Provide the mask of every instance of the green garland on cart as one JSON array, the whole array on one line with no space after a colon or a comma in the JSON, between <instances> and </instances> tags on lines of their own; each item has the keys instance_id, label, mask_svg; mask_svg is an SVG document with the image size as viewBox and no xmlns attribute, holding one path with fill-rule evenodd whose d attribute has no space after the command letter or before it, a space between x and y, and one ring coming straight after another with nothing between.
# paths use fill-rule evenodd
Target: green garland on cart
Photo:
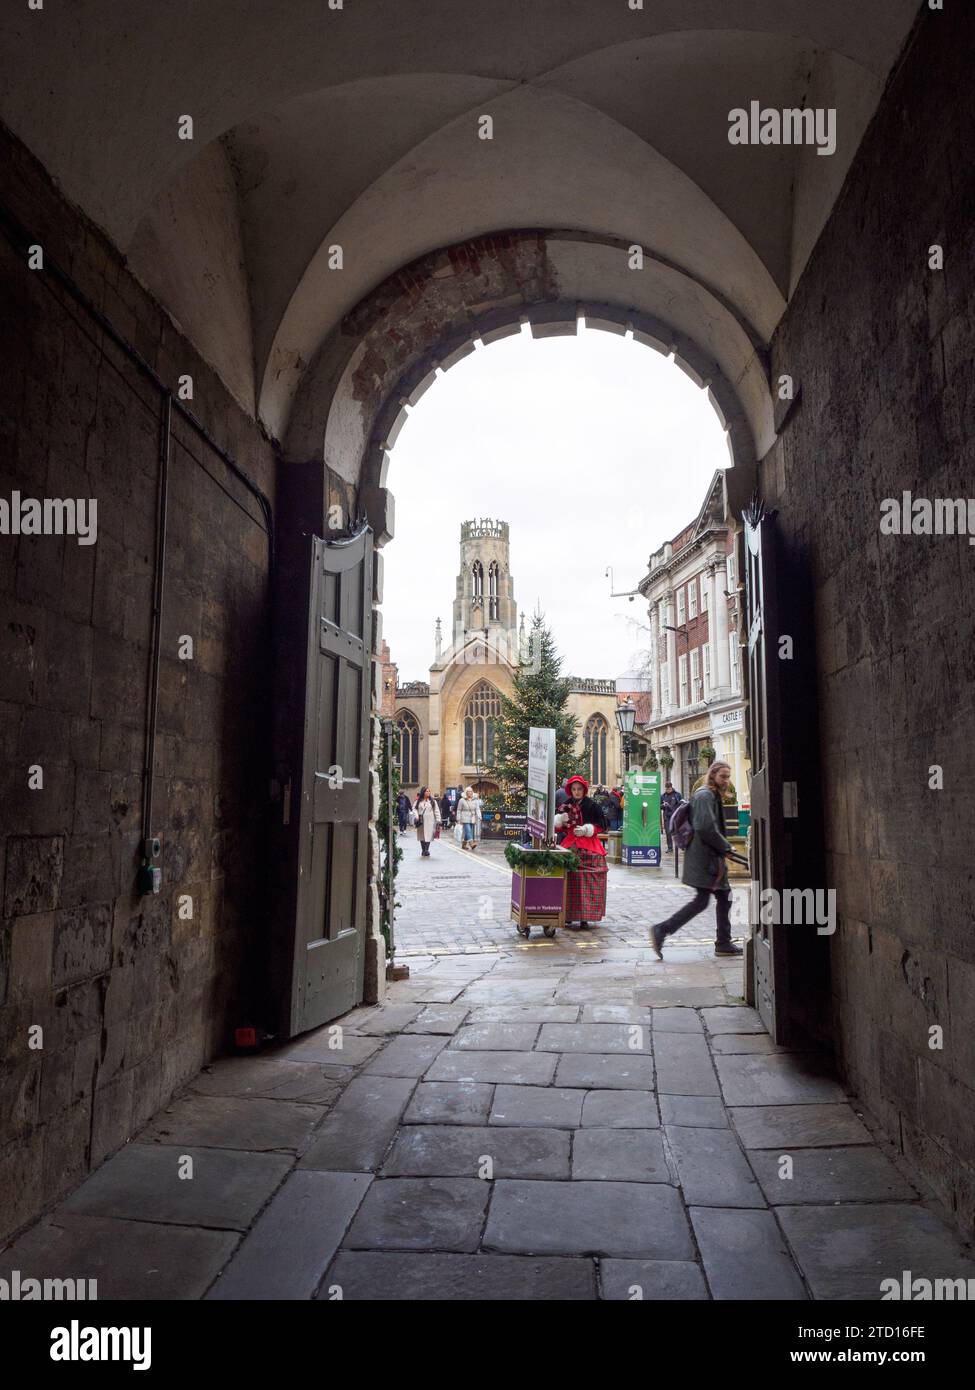
<instances>
[{"instance_id":1,"label":"green garland on cart","mask_svg":"<svg viewBox=\"0 0 975 1390\"><path fill-rule=\"evenodd\" d=\"M506 861L513 870L524 868L546 869L553 868L565 868L568 873L579 869L579 857L573 850L555 851L548 849L536 849L524 848L512 843L507 843L504 850Z\"/></svg>"}]
</instances>

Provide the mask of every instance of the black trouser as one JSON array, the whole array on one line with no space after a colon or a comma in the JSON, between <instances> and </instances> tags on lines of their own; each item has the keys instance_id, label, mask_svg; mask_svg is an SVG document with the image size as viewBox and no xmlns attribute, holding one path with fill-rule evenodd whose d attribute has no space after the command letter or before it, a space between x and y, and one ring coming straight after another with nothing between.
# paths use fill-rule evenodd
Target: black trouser
<instances>
[{"instance_id":1,"label":"black trouser","mask_svg":"<svg viewBox=\"0 0 975 1390\"><path fill-rule=\"evenodd\" d=\"M716 945L731 945L730 915L731 893L730 889L713 890L698 888L693 899L669 918L659 925L664 935L672 934L708 907L710 897L714 895L716 906Z\"/></svg>"},{"instance_id":2,"label":"black trouser","mask_svg":"<svg viewBox=\"0 0 975 1390\"><path fill-rule=\"evenodd\" d=\"M421 841L421 846L422 856L429 857L430 842Z\"/></svg>"}]
</instances>

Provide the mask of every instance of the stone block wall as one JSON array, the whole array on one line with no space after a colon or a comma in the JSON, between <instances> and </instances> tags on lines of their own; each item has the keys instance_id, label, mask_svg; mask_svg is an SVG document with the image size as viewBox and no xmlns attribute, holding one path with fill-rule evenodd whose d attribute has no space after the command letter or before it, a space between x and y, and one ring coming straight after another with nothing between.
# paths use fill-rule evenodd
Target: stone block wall
<instances>
[{"instance_id":1,"label":"stone block wall","mask_svg":"<svg viewBox=\"0 0 975 1390\"><path fill-rule=\"evenodd\" d=\"M975 93L968 68L975 41L975 12L968 6L923 13L916 37L895 73L773 344L773 377L789 372L802 388L801 404L762 466L762 485L792 543L809 555L813 571L829 885L838 889L838 929L831 943L836 1036L841 1062L850 1082L899 1147L921 1168L964 1229L975 1225L975 879L970 767L975 738L975 551L966 536L880 535L880 502L889 497L966 498L975 495L975 171L971 154ZM944 270L929 269L929 247L944 246ZM929 787L933 766L943 767L943 790ZM934 1025L944 1028L943 1048L930 1047Z\"/></svg>"},{"instance_id":2,"label":"stone block wall","mask_svg":"<svg viewBox=\"0 0 975 1390\"><path fill-rule=\"evenodd\" d=\"M263 815L266 804L268 549L258 502L200 437L174 414L152 828L163 840L161 894L137 895L150 662L160 407L159 393L45 270L32 270L0 233L0 497L97 498L97 542L84 547L72 536L0 536L0 1238L28 1221L134 1133L205 1060L227 1047L235 1024L251 1020L258 922ZM268 495L274 495L274 449L99 233L65 203L35 160L7 132L0 132L1 202L170 386L187 373L194 379L192 409L214 438ZM192 660L178 657L183 636L193 637ZM44 785L30 788L30 768L40 768Z\"/></svg>"}]
</instances>

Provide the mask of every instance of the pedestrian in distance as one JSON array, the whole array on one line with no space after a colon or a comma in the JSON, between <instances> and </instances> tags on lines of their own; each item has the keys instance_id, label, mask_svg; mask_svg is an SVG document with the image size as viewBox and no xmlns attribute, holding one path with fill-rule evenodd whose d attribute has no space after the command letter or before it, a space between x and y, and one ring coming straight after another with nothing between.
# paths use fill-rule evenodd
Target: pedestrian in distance
<instances>
[{"instance_id":1,"label":"pedestrian in distance","mask_svg":"<svg viewBox=\"0 0 975 1390\"><path fill-rule=\"evenodd\" d=\"M457 804L457 822L463 829L462 850L476 850L481 834L483 808L480 798L475 795L472 787L467 786Z\"/></svg>"},{"instance_id":2,"label":"pedestrian in distance","mask_svg":"<svg viewBox=\"0 0 975 1390\"><path fill-rule=\"evenodd\" d=\"M611 790L609 794L610 807L609 814L609 829L613 831L621 831L623 820L623 789L616 788Z\"/></svg>"},{"instance_id":3,"label":"pedestrian in distance","mask_svg":"<svg viewBox=\"0 0 975 1390\"><path fill-rule=\"evenodd\" d=\"M716 760L708 769L705 782L691 797L689 813L693 837L684 852L682 882L696 890L694 898L664 921L652 926L652 943L658 959L663 960L662 949L665 938L677 931L694 917L706 910L713 895L716 907L716 929L715 954L722 956L742 956L742 948L732 942L730 924L731 894L725 857L732 853L732 846L726 837L723 813L723 794L731 779L730 764Z\"/></svg>"},{"instance_id":4,"label":"pedestrian in distance","mask_svg":"<svg viewBox=\"0 0 975 1390\"><path fill-rule=\"evenodd\" d=\"M397 799L397 815L399 831L402 835L406 831L412 806L409 798L405 791L400 790Z\"/></svg>"},{"instance_id":5,"label":"pedestrian in distance","mask_svg":"<svg viewBox=\"0 0 975 1390\"><path fill-rule=\"evenodd\" d=\"M445 790L444 796L439 801L443 826L450 828L453 822L454 812L450 798Z\"/></svg>"},{"instance_id":6,"label":"pedestrian in distance","mask_svg":"<svg viewBox=\"0 0 975 1390\"><path fill-rule=\"evenodd\" d=\"M667 853L672 853L673 849L670 822L673 815L682 799L679 791L675 789L672 783L668 780L665 785L664 792L661 798L661 810L667 842Z\"/></svg>"},{"instance_id":7,"label":"pedestrian in distance","mask_svg":"<svg viewBox=\"0 0 975 1390\"><path fill-rule=\"evenodd\" d=\"M442 820L440 808L435 795L426 787L422 787L413 810L413 823L416 828L417 838L421 845L421 857L430 857L430 844L438 833Z\"/></svg>"}]
</instances>

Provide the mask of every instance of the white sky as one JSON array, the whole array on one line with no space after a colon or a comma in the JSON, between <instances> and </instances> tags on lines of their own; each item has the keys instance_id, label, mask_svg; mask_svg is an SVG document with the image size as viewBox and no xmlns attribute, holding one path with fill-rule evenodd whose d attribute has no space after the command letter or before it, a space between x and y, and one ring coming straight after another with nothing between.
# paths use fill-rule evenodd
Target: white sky
<instances>
[{"instance_id":1,"label":"white sky","mask_svg":"<svg viewBox=\"0 0 975 1390\"><path fill-rule=\"evenodd\" d=\"M435 618L442 618L445 643L449 642L462 521L484 516L508 521L515 600L527 621L539 601L564 659L564 674L612 679L629 669L647 637L626 619L648 620L642 599L610 598L609 564L615 591L631 590L646 572L649 555L697 516L713 471L729 464L724 433L706 395L673 362L629 338L580 327L578 336L534 340L527 331L477 350L439 377L412 410L393 450L387 482L395 498L395 536L385 550L383 629L401 682L426 679L433 656Z\"/></svg>"}]
</instances>

